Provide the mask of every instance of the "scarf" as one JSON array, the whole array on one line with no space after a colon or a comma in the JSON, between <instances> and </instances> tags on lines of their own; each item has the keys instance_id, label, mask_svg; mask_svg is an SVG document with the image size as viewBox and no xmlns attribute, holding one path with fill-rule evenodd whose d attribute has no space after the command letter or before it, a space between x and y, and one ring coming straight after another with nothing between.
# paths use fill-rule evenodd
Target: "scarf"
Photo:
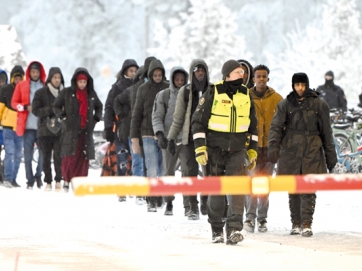
<instances>
[{"instance_id":1,"label":"scarf","mask_svg":"<svg viewBox=\"0 0 362 271\"><path fill-rule=\"evenodd\" d=\"M228 98L232 99L233 96L238 90L246 95L247 91L246 87L242 86L243 82L243 78L242 78L240 79L239 79L231 81L224 81L224 85L226 89L226 94L230 97Z\"/></svg>"},{"instance_id":2,"label":"scarf","mask_svg":"<svg viewBox=\"0 0 362 271\"><path fill-rule=\"evenodd\" d=\"M197 91L201 91L204 92L205 86L207 85L206 78L206 74L204 77L202 81L201 82L197 80L196 76L193 73L193 78L192 83L194 87Z\"/></svg>"},{"instance_id":3,"label":"scarf","mask_svg":"<svg viewBox=\"0 0 362 271\"><path fill-rule=\"evenodd\" d=\"M80 122L81 128L81 129L85 129L86 128L87 116L88 106L87 93L88 95L87 90L86 88L82 90L81 90L77 88L76 91L76 96L79 103L79 114L81 118L81 124Z\"/></svg>"},{"instance_id":4,"label":"scarf","mask_svg":"<svg viewBox=\"0 0 362 271\"><path fill-rule=\"evenodd\" d=\"M55 98L58 96L59 92L60 91L64 88L62 84L61 83L58 89L56 88L49 82L47 85L50 91Z\"/></svg>"}]
</instances>

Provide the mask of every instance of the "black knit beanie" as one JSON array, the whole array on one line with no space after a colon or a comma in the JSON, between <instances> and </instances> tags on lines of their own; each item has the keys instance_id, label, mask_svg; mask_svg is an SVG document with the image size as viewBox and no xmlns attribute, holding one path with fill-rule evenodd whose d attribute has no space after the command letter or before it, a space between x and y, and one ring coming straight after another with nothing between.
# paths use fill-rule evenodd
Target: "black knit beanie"
<instances>
[{"instance_id":1,"label":"black knit beanie","mask_svg":"<svg viewBox=\"0 0 362 271\"><path fill-rule=\"evenodd\" d=\"M241 67L241 65L238 61L234 60L229 60L225 62L222 67L222 71L223 80L225 80L228 75L235 69Z\"/></svg>"}]
</instances>

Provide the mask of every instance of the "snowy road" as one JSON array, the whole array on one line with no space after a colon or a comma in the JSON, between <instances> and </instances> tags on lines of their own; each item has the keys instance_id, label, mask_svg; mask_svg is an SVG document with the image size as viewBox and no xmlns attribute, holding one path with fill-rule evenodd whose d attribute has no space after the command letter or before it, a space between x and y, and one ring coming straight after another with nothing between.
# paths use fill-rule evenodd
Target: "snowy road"
<instances>
[{"instance_id":1,"label":"snowy road","mask_svg":"<svg viewBox=\"0 0 362 271\"><path fill-rule=\"evenodd\" d=\"M128 198L126 203L119 203L114 196L76 197L71 193L67 194L37 190L31 191L25 190L25 180L20 189L7 189L0 186L0 270L37 270L193 270L304 270L362 270L362 229L361 224L362 210L361 203L362 191L332 192L318 192L314 228L315 235L311 238L289 235L290 226L287 193L274 193L270 195L269 231L263 234L259 233L249 234L244 241L236 246L227 246L223 244L212 244L210 228L205 215L198 221L189 221L183 215L182 197L177 194L174 206L174 216L166 217L161 209L156 213L147 213L145 205L137 206L132 198ZM92 171L91 174L98 175L99 171Z\"/></svg>"}]
</instances>

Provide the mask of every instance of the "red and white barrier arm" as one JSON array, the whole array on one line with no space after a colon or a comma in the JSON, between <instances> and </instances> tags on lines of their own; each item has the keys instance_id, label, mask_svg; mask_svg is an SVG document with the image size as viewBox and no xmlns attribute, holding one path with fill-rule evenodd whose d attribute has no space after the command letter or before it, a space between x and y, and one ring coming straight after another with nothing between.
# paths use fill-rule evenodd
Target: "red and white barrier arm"
<instances>
[{"instance_id":1,"label":"red and white barrier arm","mask_svg":"<svg viewBox=\"0 0 362 271\"><path fill-rule=\"evenodd\" d=\"M272 192L276 192L285 191L289 193L314 193L315 191L330 190L362 190L362 174L312 174L308 175L282 175L274 177L268 176L251 177L249 176L225 176L205 177L203 180L196 177L164 177L160 178L132 177L94 177L90 176L73 178L72 183L75 195L104 195L109 194L122 196L127 195L150 196L156 196L171 195L176 193L180 193L188 195L194 195L198 193L214 195L237 194L266 194Z\"/></svg>"}]
</instances>

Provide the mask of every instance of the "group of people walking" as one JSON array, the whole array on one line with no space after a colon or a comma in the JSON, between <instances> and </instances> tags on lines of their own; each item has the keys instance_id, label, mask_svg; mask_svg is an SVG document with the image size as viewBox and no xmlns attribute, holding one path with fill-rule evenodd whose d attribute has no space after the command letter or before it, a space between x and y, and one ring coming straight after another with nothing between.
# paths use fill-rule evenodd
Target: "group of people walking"
<instances>
[{"instance_id":1,"label":"group of people walking","mask_svg":"<svg viewBox=\"0 0 362 271\"><path fill-rule=\"evenodd\" d=\"M24 148L24 157L26 177L26 188L32 190L35 183L39 189L44 185L41 176L43 171L46 185L45 190L50 192L53 188L51 182L55 181L54 190L68 192L71 179L76 176L87 176L89 159L94 159L93 130L96 122L101 120L103 107L93 87L93 80L86 69L82 68L77 69L72 78L70 87L64 88L64 79L60 68L54 67L50 68L47 78L42 63L35 61L29 64L25 73L21 66L15 66L10 73L10 82L3 85L0 90L0 119L3 132L5 154L4 163L4 175L1 181L2 185L8 188L21 187L17 182L17 176L22 156L22 152ZM39 150L39 159L34 175L32 164L34 147L36 143ZM53 181L51 165L53 160L55 176ZM62 187L60 182L64 180Z\"/></svg>"},{"instance_id":2,"label":"group of people walking","mask_svg":"<svg viewBox=\"0 0 362 271\"><path fill-rule=\"evenodd\" d=\"M319 97L319 93L310 89L308 76L304 73L295 73L292 78L291 92L285 99L268 85L270 70L266 65L253 66L246 60L228 60L219 68L221 72L220 81L210 82L208 65L203 59L193 59L188 70L178 66L172 68L168 80L162 61L154 57L148 57L141 68L133 58L125 60L107 97L104 113L104 133L106 140L115 145L117 164L117 176L131 175L153 177L174 176L177 160L181 162L182 177L198 176L200 166L204 176L271 175L277 162L277 174L291 174L324 173L333 169L337 161L329 119L328 103ZM16 180L23 143L26 166L27 188L31 189L35 182L41 187L41 165L45 175L44 180L47 184L47 190L51 190L52 176L50 167L53 152L56 190L61 189L59 180L64 179L63 190L68 191L72 176L87 176L89 159L95 158L92 134L95 123L102 118L102 105L93 87L93 79L85 68L76 69L69 88L64 88L64 80L60 68L51 68L46 81L43 66L38 62L31 62L27 70L25 82L23 69L17 65L10 74L11 82L0 90L0 118L4 131L5 159L5 177L3 184L7 187L17 186ZM200 212L208 217L212 232L212 243L224 243L224 226L227 244L234 245L243 240L243 230L254 232L256 225L259 232L267 232L268 195L236 195L216 196L200 195L200 200L194 195L183 195L184 214L191 220L198 220ZM313 235L311 227L316 199L316 194L289 194L289 203L292 225L291 234ZM173 215L173 194L166 197L147 197L147 212L155 212L165 202L165 215ZM28 156L35 142L39 144L43 157L34 176ZM138 196L135 201L141 205L144 199ZM125 197L119 197L119 201L126 201ZM244 222L244 208L246 213Z\"/></svg>"}]
</instances>

